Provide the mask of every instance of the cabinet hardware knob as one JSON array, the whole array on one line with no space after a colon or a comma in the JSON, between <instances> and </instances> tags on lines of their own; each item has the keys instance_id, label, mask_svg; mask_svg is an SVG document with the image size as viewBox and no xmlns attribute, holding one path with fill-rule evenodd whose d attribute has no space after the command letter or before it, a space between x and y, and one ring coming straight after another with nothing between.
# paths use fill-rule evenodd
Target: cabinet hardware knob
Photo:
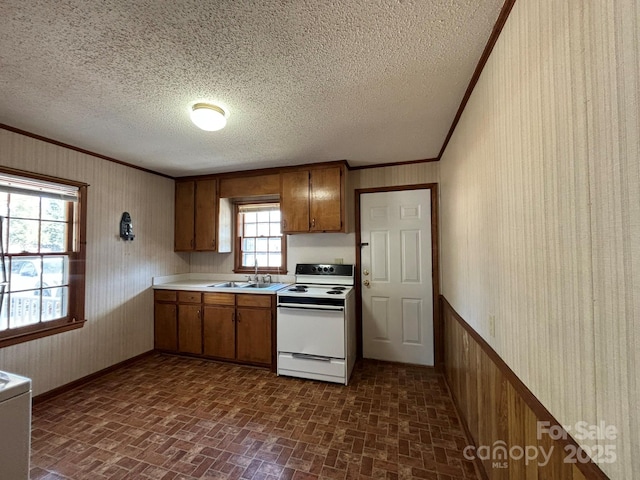
<instances>
[{"instance_id":1,"label":"cabinet hardware knob","mask_svg":"<svg viewBox=\"0 0 640 480\"><path fill-rule=\"evenodd\" d=\"M312 228L315 228L315 222L316 224L315 218L312 218L312 220L311 225L312 223Z\"/></svg>"}]
</instances>

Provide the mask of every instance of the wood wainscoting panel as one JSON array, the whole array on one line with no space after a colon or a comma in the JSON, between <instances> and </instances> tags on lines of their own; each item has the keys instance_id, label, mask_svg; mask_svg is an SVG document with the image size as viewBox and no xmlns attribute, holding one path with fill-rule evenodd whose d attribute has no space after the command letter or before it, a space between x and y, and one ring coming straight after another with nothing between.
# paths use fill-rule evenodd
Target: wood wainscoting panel
<instances>
[{"instance_id":1,"label":"wood wainscoting panel","mask_svg":"<svg viewBox=\"0 0 640 480\"><path fill-rule=\"evenodd\" d=\"M477 454L476 463L486 478L493 480L579 480L608 478L592 460L582 464L579 458L587 458L578 445L489 345L458 315L445 298L441 297L440 305L444 328L444 362L445 376L469 439L473 443L468 448L471 455ZM549 428L553 429L553 437L546 432ZM545 425L544 432L539 425Z\"/></svg>"}]
</instances>

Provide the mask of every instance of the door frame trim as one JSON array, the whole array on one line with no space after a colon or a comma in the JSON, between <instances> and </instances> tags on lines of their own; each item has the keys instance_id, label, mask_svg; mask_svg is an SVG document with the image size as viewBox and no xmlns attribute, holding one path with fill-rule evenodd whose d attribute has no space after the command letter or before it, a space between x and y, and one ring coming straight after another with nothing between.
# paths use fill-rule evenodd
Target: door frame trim
<instances>
[{"instance_id":1,"label":"door frame trim","mask_svg":"<svg viewBox=\"0 0 640 480\"><path fill-rule=\"evenodd\" d=\"M357 358L362 358L363 352L362 303L361 272L361 223L360 219L361 213L361 202L360 198L362 194L412 190L429 190L431 198L431 240L432 262L433 325L434 343L434 366L441 369L444 364L444 343L443 328L439 305L440 299L439 237L438 200L438 183L426 183L424 184L416 184L369 188L355 189L355 231L356 235L355 244L356 254L355 277L356 315Z\"/></svg>"}]
</instances>

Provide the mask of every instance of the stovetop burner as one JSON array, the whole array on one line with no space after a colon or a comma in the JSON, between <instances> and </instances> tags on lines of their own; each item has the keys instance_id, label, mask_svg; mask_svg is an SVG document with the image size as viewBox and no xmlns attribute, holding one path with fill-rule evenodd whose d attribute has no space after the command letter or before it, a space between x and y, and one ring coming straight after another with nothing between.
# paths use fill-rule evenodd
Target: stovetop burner
<instances>
[{"instance_id":1,"label":"stovetop burner","mask_svg":"<svg viewBox=\"0 0 640 480\"><path fill-rule=\"evenodd\" d=\"M307 292L307 288L309 288L305 285L295 285L295 286L289 289L289 291L296 292Z\"/></svg>"},{"instance_id":2,"label":"stovetop burner","mask_svg":"<svg viewBox=\"0 0 640 480\"><path fill-rule=\"evenodd\" d=\"M347 295L351 289L350 287L335 285L294 284L286 288L286 294L301 296L307 296L315 298L315 297L328 296L338 297Z\"/></svg>"}]
</instances>

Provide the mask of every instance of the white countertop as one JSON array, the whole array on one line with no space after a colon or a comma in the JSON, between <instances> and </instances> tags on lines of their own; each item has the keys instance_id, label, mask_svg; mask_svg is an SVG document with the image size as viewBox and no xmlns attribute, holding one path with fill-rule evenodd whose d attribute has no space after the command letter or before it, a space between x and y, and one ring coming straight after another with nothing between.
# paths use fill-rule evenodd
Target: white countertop
<instances>
[{"instance_id":1,"label":"white countertop","mask_svg":"<svg viewBox=\"0 0 640 480\"><path fill-rule=\"evenodd\" d=\"M153 278L152 285L154 289L181 290L208 292L246 293L255 294L274 294L281 289L291 285L292 281L284 281L286 276L276 276L269 287L260 288L248 287L212 287L213 284L230 281L241 282L247 282L246 275L230 274L214 274L192 273L190 274L180 274Z\"/></svg>"}]
</instances>

